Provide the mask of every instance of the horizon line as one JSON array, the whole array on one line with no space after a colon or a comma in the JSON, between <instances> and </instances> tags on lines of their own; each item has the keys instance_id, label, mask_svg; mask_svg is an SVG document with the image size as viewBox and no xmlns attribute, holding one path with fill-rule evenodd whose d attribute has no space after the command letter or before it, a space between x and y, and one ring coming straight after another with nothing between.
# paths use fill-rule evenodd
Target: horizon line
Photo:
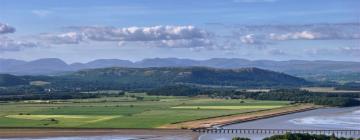
<instances>
[{"instance_id":1,"label":"horizon line","mask_svg":"<svg viewBox=\"0 0 360 140\"><path fill-rule=\"evenodd\" d=\"M256 59L238 58L234 57L230 58L222 57L218 57L202 59L183 58L179 57L159 57L145 58L138 60L134 60L115 58L105 58L93 59L89 61L83 62L68 62L60 58L52 57L43 57L45 58L41 58L29 60L20 59L6 58L0 58L0 59L7 60L15 60L29 62L46 59L56 59L60 60L69 65L73 64L80 63L84 64L99 60L117 60L128 61L132 63L136 63L141 62L145 60L154 59L173 59L186 60L201 61L205 61L215 59L229 59L227 60L234 59L240 59L250 61L271 61L280 62L299 61L306 61L310 62L323 61L342 62L349 62L360 63L360 61L354 61L338 60L334 60L318 59L314 60L298 59L279 60L269 59Z\"/></svg>"}]
</instances>

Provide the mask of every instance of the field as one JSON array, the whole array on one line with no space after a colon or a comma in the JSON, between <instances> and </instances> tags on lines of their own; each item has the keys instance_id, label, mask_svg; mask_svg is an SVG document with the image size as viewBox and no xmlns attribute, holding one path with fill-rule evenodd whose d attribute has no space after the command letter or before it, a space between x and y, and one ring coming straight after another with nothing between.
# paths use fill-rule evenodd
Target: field
<instances>
[{"instance_id":1,"label":"field","mask_svg":"<svg viewBox=\"0 0 360 140\"><path fill-rule=\"evenodd\" d=\"M245 100L234 100L202 98L177 97L165 96L148 96L145 94L126 94L126 96L120 97L111 97L91 99L87 99L48 101L28 101L16 102L0 103L0 127L55 127L78 128L154 128L173 123L228 115L282 107L287 106L290 102L282 101L267 101Z\"/></svg>"},{"instance_id":2,"label":"field","mask_svg":"<svg viewBox=\"0 0 360 140\"><path fill-rule=\"evenodd\" d=\"M305 87L300 89L305 90L312 92L330 93L360 93L360 91L354 90L337 90L333 87Z\"/></svg>"},{"instance_id":3,"label":"field","mask_svg":"<svg viewBox=\"0 0 360 140\"><path fill-rule=\"evenodd\" d=\"M249 109L270 109L274 108L283 107L279 105L270 105L268 106L179 106L173 107L171 108L178 109L217 109L215 110L224 109L232 110Z\"/></svg>"}]
</instances>

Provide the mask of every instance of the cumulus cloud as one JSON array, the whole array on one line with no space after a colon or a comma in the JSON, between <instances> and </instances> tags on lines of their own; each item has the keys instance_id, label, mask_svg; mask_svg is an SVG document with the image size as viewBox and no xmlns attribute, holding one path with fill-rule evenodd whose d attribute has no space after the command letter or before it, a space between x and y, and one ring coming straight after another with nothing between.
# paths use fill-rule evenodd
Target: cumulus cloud
<instances>
[{"instance_id":1,"label":"cumulus cloud","mask_svg":"<svg viewBox=\"0 0 360 140\"><path fill-rule=\"evenodd\" d=\"M208 39L178 39L176 40L167 40L155 41L147 42L146 44L150 46L161 47L178 48L189 48L206 49L212 49L216 47L216 44L212 41Z\"/></svg>"},{"instance_id":2,"label":"cumulus cloud","mask_svg":"<svg viewBox=\"0 0 360 140\"><path fill-rule=\"evenodd\" d=\"M43 17L47 16L53 12L46 10L45 10L32 10L31 13L37 16L42 17Z\"/></svg>"},{"instance_id":3,"label":"cumulus cloud","mask_svg":"<svg viewBox=\"0 0 360 140\"><path fill-rule=\"evenodd\" d=\"M209 33L203 30L198 29L193 26L155 26L151 27L131 27L125 28L103 27L73 27L69 29L77 29L77 31L83 34L87 38L91 40L100 41L152 41L165 40L188 39L205 38L209 36Z\"/></svg>"},{"instance_id":4,"label":"cumulus cloud","mask_svg":"<svg viewBox=\"0 0 360 140\"><path fill-rule=\"evenodd\" d=\"M86 26L82 27L67 27L68 32L62 33L42 34L41 38L46 41L53 44L78 44L84 41L115 41L119 42L119 46L133 42L143 42L144 44L159 47L185 48L198 47L209 47L214 46L214 43L210 40L211 34L204 30L199 29L193 26L164 26L142 27L114 28L116 27L99 27Z\"/></svg>"},{"instance_id":5,"label":"cumulus cloud","mask_svg":"<svg viewBox=\"0 0 360 140\"><path fill-rule=\"evenodd\" d=\"M0 34L14 33L15 32L15 28L8 25L0 22Z\"/></svg>"},{"instance_id":6,"label":"cumulus cloud","mask_svg":"<svg viewBox=\"0 0 360 140\"><path fill-rule=\"evenodd\" d=\"M286 55L286 52L282 50L278 49L272 49L268 51L269 54L274 55L280 56L281 55Z\"/></svg>"},{"instance_id":7,"label":"cumulus cloud","mask_svg":"<svg viewBox=\"0 0 360 140\"><path fill-rule=\"evenodd\" d=\"M250 35L245 35L240 37L240 41L245 44L253 44L257 42L254 37L254 34L248 34Z\"/></svg>"},{"instance_id":8,"label":"cumulus cloud","mask_svg":"<svg viewBox=\"0 0 360 140\"><path fill-rule=\"evenodd\" d=\"M269 36L270 39L275 40L304 40L302 39L306 40L310 40L317 39L321 37L321 36L317 34L319 33L315 33L308 31L303 31L299 32L294 32L283 34L270 33Z\"/></svg>"},{"instance_id":9,"label":"cumulus cloud","mask_svg":"<svg viewBox=\"0 0 360 140\"><path fill-rule=\"evenodd\" d=\"M0 52L11 51L18 51L22 49L23 48L31 48L39 46L39 44L35 42L25 41L16 40L6 37L0 37Z\"/></svg>"},{"instance_id":10,"label":"cumulus cloud","mask_svg":"<svg viewBox=\"0 0 360 140\"><path fill-rule=\"evenodd\" d=\"M343 47L339 48L340 51L346 54L357 55L355 56L360 56L360 47Z\"/></svg>"},{"instance_id":11,"label":"cumulus cloud","mask_svg":"<svg viewBox=\"0 0 360 140\"><path fill-rule=\"evenodd\" d=\"M240 36L240 42L244 44L253 45L261 45L268 44L268 42L266 42L266 36L260 35L251 34L248 34Z\"/></svg>"},{"instance_id":12,"label":"cumulus cloud","mask_svg":"<svg viewBox=\"0 0 360 140\"><path fill-rule=\"evenodd\" d=\"M350 56L360 56L360 47L347 47L347 46L345 47L327 48L316 48L306 49L305 52L307 55L314 56L324 55L331 56L335 56L340 54Z\"/></svg>"},{"instance_id":13,"label":"cumulus cloud","mask_svg":"<svg viewBox=\"0 0 360 140\"><path fill-rule=\"evenodd\" d=\"M10 38L6 36L0 36L0 54L1 52L10 51L18 51L22 49L23 48L30 48L38 46L38 44L37 43L23 40L15 40ZM15 28L3 23L0 23L0 35L3 34L13 33L17 30Z\"/></svg>"},{"instance_id":14,"label":"cumulus cloud","mask_svg":"<svg viewBox=\"0 0 360 140\"><path fill-rule=\"evenodd\" d=\"M84 41L84 35L80 33L74 32L66 32L68 33L51 34L44 34L40 35L40 38L46 42L52 44L78 44L83 41Z\"/></svg>"},{"instance_id":15,"label":"cumulus cloud","mask_svg":"<svg viewBox=\"0 0 360 140\"><path fill-rule=\"evenodd\" d=\"M227 42L222 42L222 44L220 45L227 44L226 50L237 49L235 48L244 47L251 47L259 49L264 49L267 45L272 44L272 43L267 40L266 37L266 36L258 34L253 34L252 33L248 34L234 35L234 37L232 38L227 39Z\"/></svg>"},{"instance_id":16,"label":"cumulus cloud","mask_svg":"<svg viewBox=\"0 0 360 140\"><path fill-rule=\"evenodd\" d=\"M341 23L337 24L320 24L298 25L265 25L243 26L239 25L235 26L234 37L240 37L240 41L245 44L256 44L260 42L264 43L268 43L272 41L300 40L345 40L360 39L360 23Z\"/></svg>"}]
</instances>

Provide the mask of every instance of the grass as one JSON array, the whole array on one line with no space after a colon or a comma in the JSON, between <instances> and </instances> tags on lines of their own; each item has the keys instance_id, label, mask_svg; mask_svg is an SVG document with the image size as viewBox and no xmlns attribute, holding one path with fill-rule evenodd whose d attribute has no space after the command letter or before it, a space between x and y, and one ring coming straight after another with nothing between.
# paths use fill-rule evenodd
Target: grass
<instances>
[{"instance_id":1,"label":"grass","mask_svg":"<svg viewBox=\"0 0 360 140\"><path fill-rule=\"evenodd\" d=\"M247 105L245 106L179 106L173 107L171 108L180 109L213 109L217 110L222 109L237 110L242 109L269 109L281 107L283 106L274 105L260 106L251 106Z\"/></svg>"},{"instance_id":2,"label":"grass","mask_svg":"<svg viewBox=\"0 0 360 140\"><path fill-rule=\"evenodd\" d=\"M328 93L359 93L360 91L356 90L337 90L333 87L304 87L300 89L305 90L312 92Z\"/></svg>"},{"instance_id":3,"label":"grass","mask_svg":"<svg viewBox=\"0 0 360 140\"><path fill-rule=\"evenodd\" d=\"M131 93L131 95L126 95L122 97L100 98L92 99L62 100L46 102L33 101L0 103L0 127L56 127L79 128L153 128L168 124L185 121L235 114L287 106L290 102L282 101L268 101L246 100L231 100L221 99L199 98L160 96L149 96L142 94L137 95L145 98L141 101L136 100L136 93Z\"/></svg>"},{"instance_id":4,"label":"grass","mask_svg":"<svg viewBox=\"0 0 360 140\"><path fill-rule=\"evenodd\" d=\"M82 125L95 123L103 121L105 121L116 118L121 117L121 116L106 116L86 115L7 115L9 116L5 116L5 117L13 119L22 119L42 122L43 124L41 125L46 126L66 127L77 127Z\"/></svg>"}]
</instances>

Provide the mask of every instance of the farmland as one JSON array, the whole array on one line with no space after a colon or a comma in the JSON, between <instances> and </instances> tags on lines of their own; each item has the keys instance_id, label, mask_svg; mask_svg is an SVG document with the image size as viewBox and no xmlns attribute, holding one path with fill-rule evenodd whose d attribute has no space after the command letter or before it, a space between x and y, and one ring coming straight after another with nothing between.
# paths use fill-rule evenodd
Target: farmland
<instances>
[{"instance_id":1,"label":"farmland","mask_svg":"<svg viewBox=\"0 0 360 140\"><path fill-rule=\"evenodd\" d=\"M327 93L360 93L360 91L358 90L338 90L334 87L305 87L300 89L305 90L312 92Z\"/></svg>"},{"instance_id":2,"label":"farmland","mask_svg":"<svg viewBox=\"0 0 360 140\"><path fill-rule=\"evenodd\" d=\"M54 100L48 101L34 100L30 101L8 102L0 103L0 127L53 127L76 128L156 128L165 125L180 122L209 118L219 116L223 116L276 108L290 105L288 101L261 101L246 99L213 99L205 97L185 97L163 96L149 96L143 93L130 94L128 93L121 97L108 97L87 99Z\"/></svg>"}]
</instances>

